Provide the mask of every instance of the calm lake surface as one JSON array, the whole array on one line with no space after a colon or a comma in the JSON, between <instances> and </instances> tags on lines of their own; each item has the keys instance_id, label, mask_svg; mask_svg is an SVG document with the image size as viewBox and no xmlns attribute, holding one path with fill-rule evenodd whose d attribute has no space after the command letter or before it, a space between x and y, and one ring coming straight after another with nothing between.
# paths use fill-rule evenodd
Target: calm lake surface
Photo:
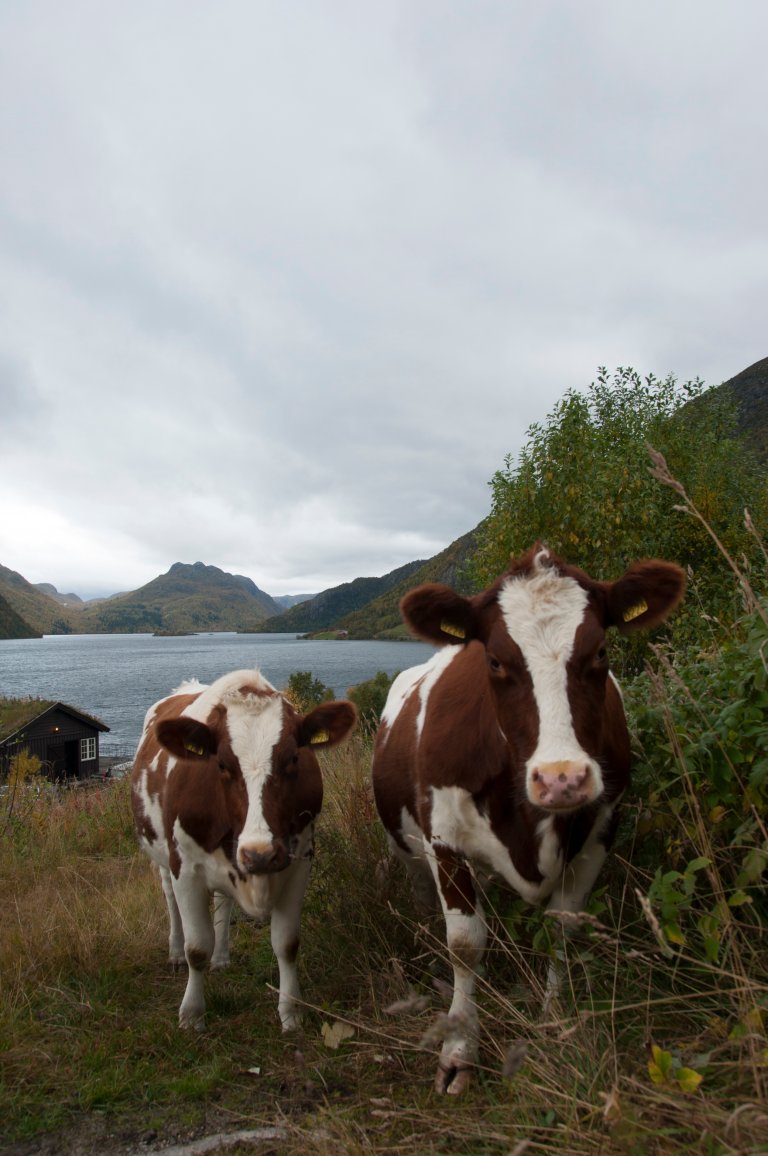
<instances>
[{"instance_id":1,"label":"calm lake surface","mask_svg":"<svg viewBox=\"0 0 768 1156\"><path fill-rule=\"evenodd\" d=\"M176 637L156 637L147 634L46 636L41 639L0 640L0 696L20 697L27 696L59 700L95 716L111 728L101 739L102 752L130 753L137 744L147 708L191 677L208 684L227 671L257 667L279 690L285 687L292 672L309 670L339 697L345 697L348 689L384 670L389 675L425 661L435 652L428 644L417 642L302 640L295 635L218 633Z\"/></svg>"}]
</instances>

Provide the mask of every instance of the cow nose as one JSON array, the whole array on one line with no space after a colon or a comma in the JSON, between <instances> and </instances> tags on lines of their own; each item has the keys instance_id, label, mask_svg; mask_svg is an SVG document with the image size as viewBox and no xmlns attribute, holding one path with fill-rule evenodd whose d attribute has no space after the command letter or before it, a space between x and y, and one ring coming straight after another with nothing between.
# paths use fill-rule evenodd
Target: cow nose
<instances>
[{"instance_id":1,"label":"cow nose","mask_svg":"<svg viewBox=\"0 0 768 1156\"><path fill-rule=\"evenodd\" d=\"M286 847L280 843L265 844L239 847L238 856L243 867L249 874L268 874L282 870L288 865L288 855Z\"/></svg>"},{"instance_id":2,"label":"cow nose","mask_svg":"<svg viewBox=\"0 0 768 1156\"><path fill-rule=\"evenodd\" d=\"M529 796L532 802L538 806L554 810L575 808L593 801L596 795L596 786L590 766L583 763L568 761L561 761L536 766L531 769L529 788Z\"/></svg>"}]
</instances>

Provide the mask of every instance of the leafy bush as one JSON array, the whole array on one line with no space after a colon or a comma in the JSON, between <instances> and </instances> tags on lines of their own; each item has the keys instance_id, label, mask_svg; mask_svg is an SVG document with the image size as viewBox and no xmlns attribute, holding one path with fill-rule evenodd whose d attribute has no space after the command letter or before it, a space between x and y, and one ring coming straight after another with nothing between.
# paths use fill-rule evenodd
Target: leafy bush
<instances>
[{"instance_id":1,"label":"leafy bush","mask_svg":"<svg viewBox=\"0 0 768 1156\"><path fill-rule=\"evenodd\" d=\"M303 714L323 702L333 700L335 696L333 689L324 684L309 671L298 671L290 674L287 686L283 692L286 698Z\"/></svg>"},{"instance_id":2,"label":"leafy bush","mask_svg":"<svg viewBox=\"0 0 768 1156\"><path fill-rule=\"evenodd\" d=\"M736 625L732 641L675 666L668 654L660 650L661 669L639 677L627 693L635 733L642 736L637 778L639 791L648 801L642 831L665 865L656 869L649 897L660 905L663 927L670 941L697 950L702 947L709 961L719 960L735 916L764 930L768 909L760 882L768 863L768 834L765 821L768 795L768 622L764 611L754 611Z\"/></svg>"},{"instance_id":3,"label":"leafy bush","mask_svg":"<svg viewBox=\"0 0 768 1156\"><path fill-rule=\"evenodd\" d=\"M378 725L384 708L389 690L398 672L390 676L385 671L379 671L370 679L365 681L350 689L348 693L350 700L358 707L359 725L370 732L374 731Z\"/></svg>"}]
</instances>

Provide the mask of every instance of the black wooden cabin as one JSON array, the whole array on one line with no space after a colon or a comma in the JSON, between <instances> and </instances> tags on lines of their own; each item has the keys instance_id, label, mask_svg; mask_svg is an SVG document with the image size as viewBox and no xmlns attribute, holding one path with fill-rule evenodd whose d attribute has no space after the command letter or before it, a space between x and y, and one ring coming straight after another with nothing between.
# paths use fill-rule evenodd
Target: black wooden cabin
<instances>
[{"instance_id":1,"label":"black wooden cabin","mask_svg":"<svg viewBox=\"0 0 768 1156\"><path fill-rule=\"evenodd\" d=\"M26 700L0 699L0 780L7 777L13 757L24 750L40 759L44 775L54 780L84 779L97 775L99 770L99 734L109 731L109 727L98 719L60 702L30 699Z\"/></svg>"}]
</instances>

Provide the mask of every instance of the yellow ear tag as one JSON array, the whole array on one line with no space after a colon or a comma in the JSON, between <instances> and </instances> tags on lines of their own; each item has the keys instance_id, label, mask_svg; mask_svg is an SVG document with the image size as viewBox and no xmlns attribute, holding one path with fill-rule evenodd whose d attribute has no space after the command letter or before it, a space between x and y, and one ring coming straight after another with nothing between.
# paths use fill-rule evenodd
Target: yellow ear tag
<instances>
[{"instance_id":1,"label":"yellow ear tag","mask_svg":"<svg viewBox=\"0 0 768 1156\"><path fill-rule=\"evenodd\" d=\"M317 745L328 742L330 739L330 733L326 730L320 730L313 735L310 740L310 745Z\"/></svg>"},{"instance_id":2,"label":"yellow ear tag","mask_svg":"<svg viewBox=\"0 0 768 1156\"><path fill-rule=\"evenodd\" d=\"M466 631L461 627L443 620L440 626L442 632L457 638L462 639L466 638Z\"/></svg>"},{"instance_id":3,"label":"yellow ear tag","mask_svg":"<svg viewBox=\"0 0 768 1156\"><path fill-rule=\"evenodd\" d=\"M189 751L189 752L199 756L203 756L205 752L203 747L192 745L194 744L187 742L189 743L185 743L185 750Z\"/></svg>"},{"instance_id":4,"label":"yellow ear tag","mask_svg":"<svg viewBox=\"0 0 768 1156\"><path fill-rule=\"evenodd\" d=\"M623 619L626 623L645 613L648 609L648 605L643 599L641 601L626 609L623 615Z\"/></svg>"}]
</instances>

